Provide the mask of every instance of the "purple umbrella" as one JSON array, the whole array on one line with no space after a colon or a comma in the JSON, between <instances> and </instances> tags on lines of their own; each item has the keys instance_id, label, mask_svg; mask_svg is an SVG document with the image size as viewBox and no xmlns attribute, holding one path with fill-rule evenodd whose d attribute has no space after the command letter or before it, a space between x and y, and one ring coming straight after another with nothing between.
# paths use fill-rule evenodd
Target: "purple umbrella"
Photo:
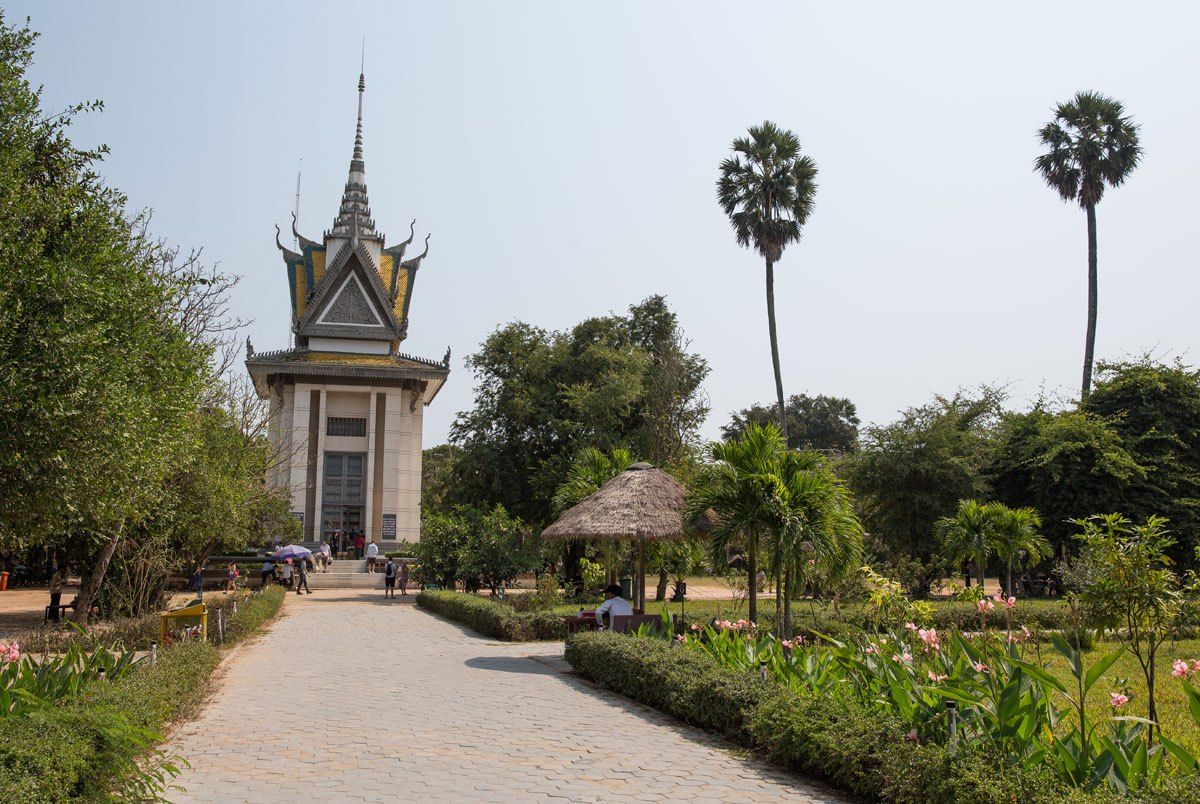
<instances>
[{"instance_id":1,"label":"purple umbrella","mask_svg":"<svg viewBox=\"0 0 1200 804\"><path fill-rule=\"evenodd\" d=\"M283 560L290 558L297 559L310 557L313 553L306 548L295 544L291 544L284 547L272 554L271 559L276 561Z\"/></svg>"}]
</instances>

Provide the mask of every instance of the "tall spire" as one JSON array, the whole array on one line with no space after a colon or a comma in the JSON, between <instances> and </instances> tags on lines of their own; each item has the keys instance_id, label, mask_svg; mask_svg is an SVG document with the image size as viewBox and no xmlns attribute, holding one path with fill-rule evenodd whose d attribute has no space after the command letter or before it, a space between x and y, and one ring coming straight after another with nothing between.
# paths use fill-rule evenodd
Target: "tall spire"
<instances>
[{"instance_id":1,"label":"tall spire","mask_svg":"<svg viewBox=\"0 0 1200 804\"><path fill-rule=\"evenodd\" d=\"M365 90L365 72L360 72L358 84L358 107L355 139L351 163L339 210L330 234L355 240L360 239L383 240L375 230L375 223L371 217L365 177L365 164L363 154L363 101Z\"/></svg>"}]
</instances>

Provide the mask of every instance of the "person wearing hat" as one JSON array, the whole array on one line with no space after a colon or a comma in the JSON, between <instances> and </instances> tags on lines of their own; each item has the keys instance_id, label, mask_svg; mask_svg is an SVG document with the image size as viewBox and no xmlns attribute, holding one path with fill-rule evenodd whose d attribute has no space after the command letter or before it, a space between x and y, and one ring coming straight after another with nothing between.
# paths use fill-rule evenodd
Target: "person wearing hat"
<instances>
[{"instance_id":1,"label":"person wearing hat","mask_svg":"<svg viewBox=\"0 0 1200 804\"><path fill-rule=\"evenodd\" d=\"M292 585L293 567L293 562L291 558L287 558L281 568L281 581L284 586L290 589Z\"/></svg>"},{"instance_id":2,"label":"person wearing hat","mask_svg":"<svg viewBox=\"0 0 1200 804\"><path fill-rule=\"evenodd\" d=\"M620 586L613 583L604 589L605 601L598 606L595 611L597 622L611 630L614 616L628 616L634 614L631 605L622 596L622 590Z\"/></svg>"}]
</instances>

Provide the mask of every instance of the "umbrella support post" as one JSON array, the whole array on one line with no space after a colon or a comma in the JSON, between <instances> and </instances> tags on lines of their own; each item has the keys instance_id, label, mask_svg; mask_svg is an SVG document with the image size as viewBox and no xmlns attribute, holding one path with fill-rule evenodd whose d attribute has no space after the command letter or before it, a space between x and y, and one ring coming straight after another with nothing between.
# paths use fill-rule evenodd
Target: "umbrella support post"
<instances>
[{"instance_id":1,"label":"umbrella support post","mask_svg":"<svg viewBox=\"0 0 1200 804\"><path fill-rule=\"evenodd\" d=\"M637 598L636 607L640 609L644 615L646 611L646 588L645 584L646 568L646 552L645 541L643 538L639 543L638 576L636 586L637 590Z\"/></svg>"}]
</instances>

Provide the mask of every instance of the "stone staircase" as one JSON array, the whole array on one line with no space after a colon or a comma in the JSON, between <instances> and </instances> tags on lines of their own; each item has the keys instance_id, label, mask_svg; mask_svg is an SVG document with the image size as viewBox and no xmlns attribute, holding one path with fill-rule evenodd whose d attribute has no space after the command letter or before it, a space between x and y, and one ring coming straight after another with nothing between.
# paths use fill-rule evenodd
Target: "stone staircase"
<instances>
[{"instance_id":1,"label":"stone staircase","mask_svg":"<svg viewBox=\"0 0 1200 804\"><path fill-rule=\"evenodd\" d=\"M367 573L366 568L366 560L347 560L334 560L326 572L314 571L309 573L308 579L310 588L314 590L323 589L384 589L384 578L381 565L378 573Z\"/></svg>"}]
</instances>

